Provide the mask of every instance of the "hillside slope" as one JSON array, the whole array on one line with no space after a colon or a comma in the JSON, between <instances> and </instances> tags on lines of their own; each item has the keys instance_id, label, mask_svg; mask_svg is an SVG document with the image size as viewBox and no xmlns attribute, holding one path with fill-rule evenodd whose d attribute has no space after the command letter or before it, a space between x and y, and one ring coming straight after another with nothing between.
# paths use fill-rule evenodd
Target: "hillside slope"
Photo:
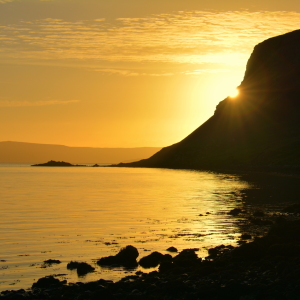
<instances>
[{"instance_id":1,"label":"hillside slope","mask_svg":"<svg viewBox=\"0 0 300 300\"><path fill-rule=\"evenodd\" d=\"M240 94L235 98L227 98L219 103L213 116L183 140L177 144L164 148L150 158L129 164L122 164L118 166L145 167L190 168L195 169L224 168L300 167L300 41L300 29L283 35L271 38L257 45L254 49L248 61L244 78L239 88Z\"/></svg>"}]
</instances>

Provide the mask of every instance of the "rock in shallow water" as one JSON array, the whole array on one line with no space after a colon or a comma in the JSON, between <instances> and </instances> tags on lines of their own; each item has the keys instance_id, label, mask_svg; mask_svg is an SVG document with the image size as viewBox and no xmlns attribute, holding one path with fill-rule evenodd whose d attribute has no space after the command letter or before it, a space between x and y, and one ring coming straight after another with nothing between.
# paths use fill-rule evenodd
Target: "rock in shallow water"
<instances>
[{"instance_id":1,"label":"rock in shallow water","mask_svg":"<svg viewBox=\"0 0 300 300\"><path fill-rule=\"evenodd\" d=\"M169 247L167 250L166 248L166 251L173 252L178 252L178 249L172 246L173 247Z\"/></svg>"},{"instance_id":2,"label":"rock in shallow water","mask_svg":"<svg viewBox=\"0 0 300 300\"><path fill-rule=\"evenodd\" d=\"M32 288L44 288L57 287L62 285L67 282L65 281L60 281L59 279L55 278L52 276L48 276L41 278L35 283L33 283Z\"/></svg>"},{"instance_id":3,"label":"rock in shallow water","mask_svg":"<svg viewBox=\"0 0 300 300\"><path fill-rule=\"evenodd\" d=\"M67 265L67 269L71 270L76 269L77 271L78 276L83 276L89 273L94 271L96 269L87 263L83 262L80 262L72 261Z\"/></svg>"},{"instance_id":4,"label":"rock in shallow water","mask_svg":"<svg viewBox=\"0 0 300 300\"><path fill-rule=\"evenodd\" d=\"M152 253L151 254L140 259L139 264L141 266L145 268L149 268L158 266L161 262L170 261L172 261L172 256L168 254L165 254L165 255L159 252L156 251Z\"/></svg>"},{"instance_id":5,"label":"rock in shallow water","mask_svg":"<svg viewBox=\"0 0 300 300\"><path fill-rule=\"evenodd\" d=\"M110 256L101 258L97 261L97 264L101 266L112 266L114 265L119 266L123 266L128 268L132 268L137 267L138 264L136 259L139 255L138 249L133 246L129 245L120 250L119 253L114 256Z\"/></svg>"}]
</instances>

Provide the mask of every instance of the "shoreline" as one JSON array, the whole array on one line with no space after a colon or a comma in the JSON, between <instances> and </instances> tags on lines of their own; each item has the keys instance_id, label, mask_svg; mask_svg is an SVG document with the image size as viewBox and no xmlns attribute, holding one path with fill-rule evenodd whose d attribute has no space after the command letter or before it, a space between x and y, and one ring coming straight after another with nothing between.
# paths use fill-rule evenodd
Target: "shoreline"
<instances>
[{"instance_id":1,"label":"shoreline","mask_svg":"<svg viewBox=\"0 0 300 300\"><path fill-rule=\"evenodd\" d=\"M51 275L42 278L33 284L32 288L25 291L24 289L0 292L0 299L112 299L238 299L297 299L300 289L300 230L300 221L299 216L300 206L290 207L290 216L274 216L274 222L265 236L257 238L247 243L247 236L240 246L220 245L208 250L208 256L203 259L197 257L194 249L184 249L170 260L160 262L158 270L147 273L139 271L134 275L126 276L115 282L103 279L86 283L69 283L60 280Z\"/></svg>"},{"instance_id":2,"label":"shoreline","mask_svg":"<svg viewBox=\"0 0 300 300\"><path fill-rule=\"evenodd\" d=\"M240 246L234 247L220 245L211 249L207 259L195 258L195 252L190 251L190 257L184 262L179 264L174 262L162 264L157 272L145 273L138 271L135 275L126 276L115 282L103 279L86 283L68 283L58 279L52 275L44 277L44 286L37 286L30 289L8 290L0 293L0 299L122 299L232 299L242 300L265 299L298 299L300 283L299 277L300 273L300 227L299 216L300 210L291 211L290 217L274 216L271 232L263 237L258 237L252 242L246 239ZM298 176L287 174L277 173L273 174L272 179L265 177L266 172L245 172L230 172L254 184L253 189L247 189L248 201L254 201L258 206L273 192L277 198L268 199L272 203L277 201L290 203L291 199L299 199L294 183L298 181ZM262 226L263 217L258 217L252 220L258 227ZM258 189L255 185L260 183L263 189ZM290 189L289 184L294 188ZM228 169L224 173L228 173Z\"/></svg>"}]
</instances>

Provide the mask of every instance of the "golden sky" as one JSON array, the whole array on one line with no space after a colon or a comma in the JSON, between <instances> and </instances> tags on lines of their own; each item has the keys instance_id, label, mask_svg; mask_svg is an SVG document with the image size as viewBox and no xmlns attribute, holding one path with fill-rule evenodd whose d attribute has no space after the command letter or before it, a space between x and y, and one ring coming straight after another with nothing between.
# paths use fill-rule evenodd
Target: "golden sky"
<instances>
[{"instance_id":1,"label":"golden sky","mask_svg":"<svg viewBox=\"0 0 300 300\"><path fill-rule=\"evenodd\" d=\"M180 141L210 117L214 112L216 105L228 95L242 81L247 61L255 45L268 38L300 28L300 1L255 0L249 1L233 0L229 1L213 0L208 1L188 0L0 0L0 141L17 141L75 146L112 147L166 146Z\"/></svg>"}]
</instances>

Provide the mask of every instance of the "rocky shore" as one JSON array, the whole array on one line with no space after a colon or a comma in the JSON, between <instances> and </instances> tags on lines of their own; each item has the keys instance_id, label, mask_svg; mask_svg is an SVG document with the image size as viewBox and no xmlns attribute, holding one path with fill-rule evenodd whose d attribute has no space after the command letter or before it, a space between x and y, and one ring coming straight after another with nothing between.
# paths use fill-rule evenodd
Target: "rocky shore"
<instances>
[{"instance_id":1,"label":"rocky shore","mask_svg":"<svg viewBox=\"0 0 300 300\"><path fill-rule=\"evenodd\" d=\"M247 242L246 235L240 246L236 247L228 245L222 245L208 250L208 256L203 259L197 257L196 249L186 249L173 256L154 252L138 261L138 250L133 246L128 246L121 250L117 255L99 259L98 265L123 265L129 268L134 267L138 264L148 267L159 265L158 271L148 273L138 272L134 275L125 277L117 282L108 281L104 279L87 283L68 283L51 276L41 278L28 290L5 291L1 293L0 299L70 299L74 300L113 299L163 299L167 300L176 299L230 299L245 300L268 299L299 299L300 289L300 222L298 218L300 210L299 204L286 208L293 218L289 220L281 215L277 217L266 236ZM93 272L90 266L81 264L80 272ZM175 253L177 249L172 246L168 251Z\"/></svg>"}]
</instances>

